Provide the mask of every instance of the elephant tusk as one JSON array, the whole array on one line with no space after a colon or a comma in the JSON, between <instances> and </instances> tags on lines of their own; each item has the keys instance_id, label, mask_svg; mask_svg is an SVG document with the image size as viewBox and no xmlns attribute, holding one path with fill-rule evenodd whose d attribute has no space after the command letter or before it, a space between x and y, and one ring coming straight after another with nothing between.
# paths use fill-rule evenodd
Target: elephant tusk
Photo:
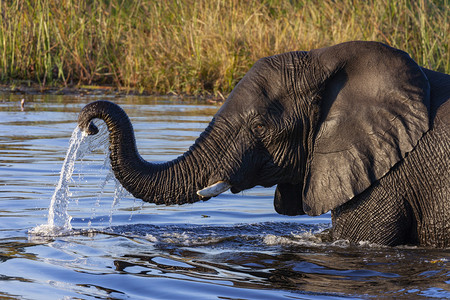
<instances>
[{"instance_id":1,"label":"elephant tusk","mask_svg":"<svg viewBox=\"0 0 450 300\"><path fill-rule=\"evenodd\" d=\"M224 181L219 181L201 190L197 191L197 195L198 195L202 197L213 197L218 195L228 190L231 186L231 185Z\"/></svg>"}]
</instances>

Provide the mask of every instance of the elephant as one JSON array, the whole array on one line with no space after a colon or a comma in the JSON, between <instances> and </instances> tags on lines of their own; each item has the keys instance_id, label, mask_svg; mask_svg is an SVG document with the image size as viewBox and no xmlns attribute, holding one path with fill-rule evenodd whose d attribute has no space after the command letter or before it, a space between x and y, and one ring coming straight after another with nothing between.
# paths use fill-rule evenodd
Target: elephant
<instances>
[{"instance_id":1,"label":"elephant","mask_svg":"<svg viewBox=\"0 0 450 300\"><path fill-rule=\"evenodd\" d=\"M93 118L104 119L109 131L111 164L115 176L134 197L157 204L184 204L209 199L229 189L234 194L255 186L270 187L275 186L274 207L277 213L292 216L305 214L315 216L331 211L333 239L344 239L354 243L365 241L382 245L417 245L427 247L450 247L450 154L450 75L430 70L420 66L406 53L379 42L353 41L308 51L294 51L259 59L238 83L216 113L207 127L185 153L172 161L157 164L146 161L138 153L132 124L124 111L116 104L102 100L87 104L79 113L78 126L88 134L96 134L98 129L92 122Z\"/></svg>"}]
</instances>

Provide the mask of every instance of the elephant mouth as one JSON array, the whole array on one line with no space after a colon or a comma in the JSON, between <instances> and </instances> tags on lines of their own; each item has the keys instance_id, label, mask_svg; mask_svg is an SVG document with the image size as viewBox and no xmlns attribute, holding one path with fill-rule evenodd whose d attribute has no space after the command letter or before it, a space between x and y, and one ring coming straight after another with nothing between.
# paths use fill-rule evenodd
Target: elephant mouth
<instances>
[{"instance_id":1,"label":"elephant mouth","mask_svg":"<svg viewBox=\"0 0 450 300\"><path fill-rule=\"evenodd\" d=\"M207 198L214 197L226 191L232 187L228 182L224 181L219 181L202 189L198 191L197 190L197 195L202 196L200 197Z\"/></svg>"}]
</instances>

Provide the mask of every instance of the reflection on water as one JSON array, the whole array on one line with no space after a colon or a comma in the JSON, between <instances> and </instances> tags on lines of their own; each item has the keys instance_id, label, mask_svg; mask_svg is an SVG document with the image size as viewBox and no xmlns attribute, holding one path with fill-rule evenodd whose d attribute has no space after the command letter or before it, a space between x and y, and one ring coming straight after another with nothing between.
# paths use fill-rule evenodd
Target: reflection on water
<instances>
[{"instance_id":1,"label":"reflection on water","mask_svg":"<svg viewBox=\"0 0 450 300\"><path fill-rule=\"evenodd\" d=\"M27 233L34 227L47 223L48 207L58 181L71 134L76 126L77 113L86 104L99 96L27 96L25 111L20 111L20 97L0 94L0 297L35 299L61 298L162 299L252 299L427 298L450 298L450 274L448 249L440 250L405 247L390 248L367 244L351 245L344 241L330 241L327 230L330 225L330 214L314 218L306 216L288 217L275 214L272 205L274 189L256 188L237 195L227 193L205 202L179 206L155 206L127 196L114 206L115 180L104 181L111 169L104 165L105 154L102 149L84 156L83 163L77 162L68 185L71 194L67 207L73 229L64 236L42 236ZM136 133L137 143L143 157L156 162L171 159L184 152L207 125L219 106L145 97L109 97L124 107L131 117Z\"/></svg>"}]
</instances>

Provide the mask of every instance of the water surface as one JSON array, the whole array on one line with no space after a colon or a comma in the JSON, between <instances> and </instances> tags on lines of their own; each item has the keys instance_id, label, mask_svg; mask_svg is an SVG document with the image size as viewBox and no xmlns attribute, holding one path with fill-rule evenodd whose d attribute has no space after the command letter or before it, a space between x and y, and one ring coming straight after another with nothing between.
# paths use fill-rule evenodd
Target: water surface
<instances>
[{"instance_id":1,"label":"water surface","mask_svg":"<svg viewBox=\"0 0 450 300\"><path fill-rule=\"evenodd\" d=\"M115 180L104 181L110 169L104 164L105 154L100 148L85 156L75 166L70 188L71 194L67 212L71 217L72 230L63 235L43 237L29 232L35 227L47 223L48 209L80 110L86 103L99 99L108 99L120 104L129 114L136 132L138 148L145 159L159 161L174 159L186 150L207 125L219 106L196 102L178 101L170 98L97 96L24 96L0 94L0 297L31 299L93 299L274 299L407 298L450 298L450 270L448 249L436 250L412 247L390 248L367 244L351 245L344 241L329 242L326 234L317 234L330 227L330 215L287 217L276 214L272 205L274 189L255 188L237 195L226 193L205 202L179 206L157 206L126 196L113 206ZM25 110L21 112L20 101L26 99Z\"/></svg>"}]
</instances>

